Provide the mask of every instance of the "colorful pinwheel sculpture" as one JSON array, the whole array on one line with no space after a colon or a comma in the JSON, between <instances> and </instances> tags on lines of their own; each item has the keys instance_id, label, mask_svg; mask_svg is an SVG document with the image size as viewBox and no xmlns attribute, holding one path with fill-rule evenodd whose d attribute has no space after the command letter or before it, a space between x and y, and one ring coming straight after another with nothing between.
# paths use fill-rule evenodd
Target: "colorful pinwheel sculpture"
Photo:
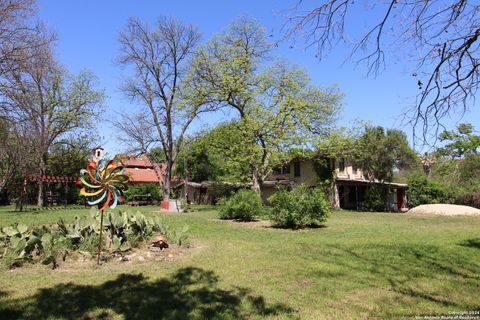
<instances>
[{"instance_id":1,"label":"colorful pinwheel sculpture","mask_svg":"<svg viewBox=\"0 0 480 320\"><path fill-rule=\"evenodd\" d=\"M114 160L107 161L101 160L97 163L90 161L88 162L87 169L81 171L80 181L82 186L80 190L80 194L87 197L87 203L90 205L98 205L99 210L104 210L108 205L111 209L115 208L118 202L123 200L123 195L127 188L129 177L123 173L125 167Z\"/></svg>"},{"instance_id":2,"label":"colorful pinwheel sculpture","mask_svg":"<svg viewBox=\"0 0 480 320\"><path fill-rule=\"evenodd\" d=\"M81 175L79 179L80 194L87 197L87 203L90 205L98 205L100 212L100 220L99 241L97 259L97 264L100 265L100 256L102 249L103 212L106 207L115 208L118 202L122 200L124 191L126 191L129 178L127 175L123 174L124 166L119 164L114 160L107 161L101 160L97 163L93 161L89 161L86 169L81 170Z\"/></svg>"}]
</instances>

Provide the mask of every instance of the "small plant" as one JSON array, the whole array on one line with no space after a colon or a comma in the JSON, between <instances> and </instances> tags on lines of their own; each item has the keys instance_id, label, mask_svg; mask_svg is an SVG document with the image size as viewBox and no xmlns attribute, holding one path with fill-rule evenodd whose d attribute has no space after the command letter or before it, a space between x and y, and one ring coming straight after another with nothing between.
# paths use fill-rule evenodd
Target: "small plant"
<instances>
[{"instance_id":1,"label":"small plant","mask_svg":"<svg viewBox=\"0 0 480 320\"><path fill-rule=\"evenodd\" d=\"M61 261L65 261L68 254L73 251L86 255L93 255L98 247L100 228L100 216L96 210L92 210L89 217L75 217L74 224L67 224L61 219L56 226L29 228L22 224L15 224L11 226L5 227L0 230L0 257L2 264L8 268L19 267L26 261L35 262L40 262L46 265L51 265L55 269ZM164 216L148 218L139 212L135 213L121 212L109 212L105 219L105 223L102 230L105 234L106 250L111 253L128 250L147 242L156 234L161 234L167 238L171 244L176 244L180 246L188 246L188 226L178 230L167 226Z\"/></svg>"},{"instance_id":2,"label":"small plant","mask_svg":"<svg viewBox=\"0 0 480 320\"><path fill-rule=\"evenodd\" d=\"M321 188L310 189L303 185L289 191L285 186L280 186L277 191L268 199L271 205L270 216L275 226L293 228L314 227L321 226L326 220L331 210L330 204L329 204Z\"/></svg>"},{"instance_id":3,"label":"small plant","mask_svg":"<svg viewBox=\"0 0 480 320\"><path fill-rule=\"evenodd\" d=\"M261 198L252 190L248 190L242 189L237 192L228 199L221 199L217 204L219 207L219 217L222 219L233 219L243 221L251 221L255 219L262 207Z\"/></svg>"},{"instance_id":4,"label":"small plant","mask_svg":"<svg viewBox=\"0 0 480 320\"><path fill-rule=\"evenodd\" d=\"M53 270L58 266L59 260L65 261L66 257L68 253L69 242L67 238L59 232L52 232L43 234L41 240L41 244L43 251L44 257L41 262L45 265L53 264L52 265Z\"/></svg>"},{"instance_id":5,"label":"small plant","mask_svg":"<svg viewBox=\"0 0 480 320\"><path fill-rule=\"evenodd\" d=\"M16 224L2 228L0 231L0 250L2 250L1 257L5 259L4 262L8 269L17 266L21 266L23 262L31 260L33 252L37 249L40 243L40 239L34 234L32 230L29 230L27 226L22 224Z\"/></svg>"}]
</instances>

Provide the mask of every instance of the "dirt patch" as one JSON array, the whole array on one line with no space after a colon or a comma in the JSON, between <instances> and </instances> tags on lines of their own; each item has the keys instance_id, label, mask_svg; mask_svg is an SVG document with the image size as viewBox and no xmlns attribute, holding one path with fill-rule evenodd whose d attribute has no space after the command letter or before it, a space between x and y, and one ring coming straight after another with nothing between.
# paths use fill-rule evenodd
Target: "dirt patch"
<instances>
[{"instance_id":1,"label":"dirt patch","mask_svg":"<svg viewBox=\"0 0 480 320\"><path fill-rule=\"evenodd\" d=\"M472 207L460 205L444 204L430 204L428 205L421 205L413 208L408 211L407 210L407 214L430 215L441 215L450 216L463 215L476 216L480 216L480 210Z\"/></svg>"},{"instance_id":2,"label":"dirt patch","mask_svg":"<svg viewBox=\"0 0 480 320\"><path fill-rule=\"evenodd\" d=\"M172 245L168 248L163 250L154 250L150 247L144 247L134 248L125 252L109 254L105 253L101 255L101 265L97 266L97 256L84 252L80 253L75 251L68 254L65 261L60 261L58 266L53 272L76 272L90 270L95 270L99 268L120 269L125 267L150 264L156 264L172 262L180 259L191 251L195 249L191 247L181 247ZM21 272L26 268L51 268L51 266L44 266L39 263L34 265L30 265L26 264L19 268L12 269L11 272Z\"/></svg>"},{"instance_id":3,"label":"dirt patch","mask_svg":"<svg viewBox=\"0 0 480 320\"><path fill-rule=\"evenodd\" d=\"M229 224L237 226L239 226L251 228L268 228L272 227L272 225L271 221L267 220L244 221L231 220L223 220L225 221Z\"/></svg>"}]
</instances>

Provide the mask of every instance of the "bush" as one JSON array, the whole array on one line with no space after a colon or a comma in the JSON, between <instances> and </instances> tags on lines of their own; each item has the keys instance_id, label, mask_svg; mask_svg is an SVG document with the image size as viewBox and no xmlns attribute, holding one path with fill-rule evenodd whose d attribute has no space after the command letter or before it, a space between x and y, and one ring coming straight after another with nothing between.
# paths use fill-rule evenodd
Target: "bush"
<instances>
[{"instance_id":1,"label":"bush","mask_svg":"<svg viewBox=\"0 0 480 320\"><path fill-rule=\"evenodd\" d=\"M262 207L261 198L252 190L241 189L237 192L227 199L224 198L217 202L217 204L219 207L219 217L222 219L234 219L242 221L251 221L255 219Z\"/></svg>"},{"instance_id":2,"label":"bush","mask_svg":"<svg viewBox=\"0 0 480 320\"><path fill-rule=\"evenodd\" d=\"M454 203L460 205L464 205L474 207L480 209L480 192L475 192L477 193L469 193L460 195L454 198Z\"/></svg>"},{"instance_id":3,"label":"bush","mask_svg":"<svg viewBox=\"0 0 480 320\"><path fill-rule=\"evenodd\" d=\"M421 174L417 174L409 177L408 182L409 187L407 190L407 197L409 206L413 207L424 204L449 203L450 196L451 192L449 191L448 187L437 182L430 181L425 176Z\"/></svg>"},{"instance_id":4,"label":"bush","mask_svg":"<svg viewBox=\"0 0 480 320\"><path fill-rule=\"evenodd\" d=\"M368 188L365 194L364 208L362 209L369 211L381 212L388 211L387 202L387 188L376 185L372 185L368 187Z\"/></svg>"},{"instance_id":5,"label":"bush","mask_svg":"<svg viewBox=\"0 0 480 320\"><path fill-rule=\"evenodd\" d=\"M212 204L215 204L223 198L228 198L233 194L238 191L239 187L235 185L221 182L213 182L208 188L208 192L210 195L210 200Z\"/></svg>"},{"instance_id":6,"label":"bush","mask_svg":"<svg viewBox=\"0 0 480 320\"><path fill-rule=\"evenodd\" d=\"M326 220L331 210L330 205L326 198L324 193L321 188L310 189L302 185L290 191L284 186L279 187L277 191L268 199L271 205L270 217L276 226L281 227L297 228L321 226Z\"/></svg>"}]
</instances>

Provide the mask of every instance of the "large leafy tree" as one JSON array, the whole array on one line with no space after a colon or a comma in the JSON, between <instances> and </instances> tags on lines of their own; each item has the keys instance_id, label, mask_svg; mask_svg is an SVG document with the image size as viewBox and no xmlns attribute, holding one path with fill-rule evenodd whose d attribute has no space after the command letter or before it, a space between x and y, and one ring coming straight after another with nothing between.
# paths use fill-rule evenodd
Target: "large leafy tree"
<instances>
[{"instance_id":1,"label":"large leafy tree","mask_svg":"<svg viewBox=\"0 0 480 320\"><path fill-rule=\"evenodd\" d=\"M476 134L474 130L473 125L468 123L464 123L457 125L457 131L450 130L446 130L440 133L439 138L440 142L447 142L444 146L437 149L436 152L438 155L453 158L462 158L465 156L477 154L480 147L480 135Z\"/></svg>"},{"instance_id":2,"label":"large leafy tree","mask_svg":"<svg viewBox=\"0 0 480 320\"><path fill-rule=\"evenodd\" d=\"M366 127L365 130L355 142L352 155L355 162L362 170L365 176L370 180L377 180L381 182L390 182L393 178L394 170L401 170L416 166L417 162L417 158L415 152L409 147L406 135L401 131L393 129L385 129L379 125L375 127Z\"/></svg>"},{"instance_id":3,"label":"large leafy tree","mask_svg":"<svg viewBox=\"0 0 480 320\"><path fill-rule=\"evenodd\" d=\"M248 155L248 149L249 145L245 143L244 131L240 129L237 121L230 121L218 124L213 128L207 131L199 133L188 141L186 146L177 158L176 169L176 173L190 181L199 182L208 180L212 181L245 182L250 180L251 170Z\"/></svg>"},{"instance_id":4,"label":"large leafy tree","mask_svg":"<svg viewBox=\"0 0 480 320\"><path fill-rule=\"evenodd\" d=\"M418 99L410 114L413 125L418 126L424 133L431 127L438 129L440 122L455 112L464 113L474 102L476 93L480 83L480 20L478 16L480 4L476 1L455 0L451 1L431 0L404 0L374 1L365 6L364 1L344 0L324 0L313 3L299 0L295 0L296 6L288 15L286 26L286 36L296 40L303 39L306 46L317 49L316 56L321 59L336 46L343 45L351 49L350 57L358 58L359 62L365 63L369 74L376 74L384 69L390 56L395 61L414 61L412 74L419 87ZM359 17L364 20L365 28L359 28Z\"/></svg>"},{"instance_id":5,"label":"large leafy tree","mask_svg":"<svg viewBox=\"0 0 480 320\"><path fill-rule=\"evenodd\" d=\"M12 122L21 123L26 129L33 145L34 157L29 160L36 164L35 174L45 175L47 171L47 166L50 148L56 144L63 143L68 135L76 133L85 128L91 128L93 118L98 114L103 98L103 92L96 89L96 77L86 70L76 75L69 74L65 68L54 58L51 46L44 45L27 48L24 56L29 57L16 68L10 69L4 74L0 82L0 92L4 98L2 113L5 118ZM44 184L40 181L38 185L38 193L37 206L43 206L43 198Z\"/></svg>"},{"instance_id":6,"label":"large leafy tree","mask_svg":"<svg viewBox=\"0 0 480 320\"><path fill-rule=\"evenodd\" d=\"M286 159L288 149L294 146L310 146L313 140L327 131L334 122L341 95L332 89L324 90L310 84L310 78L302 68L277 60L271 64L266 64L266 60L270 53L270 47L267 42L264 29L255 21L242 18L233 22L227 30L211 39L208 43L197 51L188 78L188 95L195 103L208 106L213 109L233 110L238 120L237 126L243 139L243 144L248 146L245 155L250 165L252 182L255 190L259 193L261 184L271 171L273 166Z\"/></svg>"}]
</instances>

